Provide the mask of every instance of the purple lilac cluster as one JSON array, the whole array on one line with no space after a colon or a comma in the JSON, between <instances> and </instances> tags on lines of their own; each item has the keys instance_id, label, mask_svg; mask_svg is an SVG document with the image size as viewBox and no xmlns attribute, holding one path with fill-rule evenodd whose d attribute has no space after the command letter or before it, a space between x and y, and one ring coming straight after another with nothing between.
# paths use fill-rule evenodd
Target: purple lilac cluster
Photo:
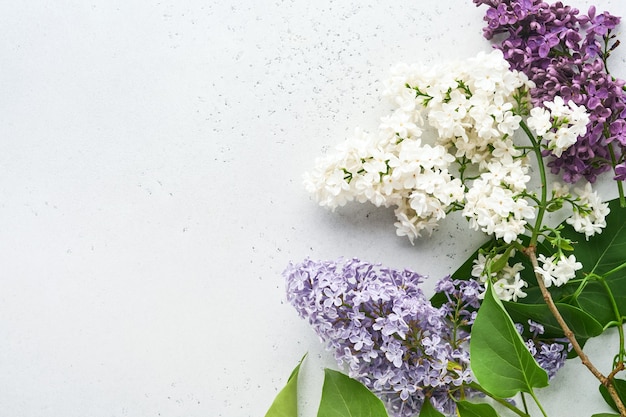
<instances>
[{"instance_id":1,"label":"purple lilac cluster","mask_svg":"<svg viewBox=\"0 0 626 417\"><path fill-rule=\"evenodd\" d=\"M567 358L568 352L573 348L566 338L547 340L538 337L544 334L544 326L531 320L528 320L528 332L531 336L525 340L526 345L531 353L535 358L538 364L547 372L550 379L554 377L558 371L564 364ZM520 334L524 333L524 326L521 324L515 324Z\"/></svg>"},{"instance_id":2,"label":"purple lilac cluster","mask_svg":"<svg viewBox=\"0 0 626 417\"><path fill-rule=\"evenodd\" d=\"M477 6L488 5L484 19L487 23L483 35L488 39L493 39L513 69L523 72L537 85L531 92L533 106L542 106L544 101L552 101L555 95L561 96L566 103L571 100L578 105L584 105L590 113L590 121L587 127L587 133L558 158L553 155L549 164L553 173L562 173L564 181L572 183L584 177L591 182L595 182L597 175L614 167L617 181L626 179L626 165L624 160L626 152L626 94L623 88L625 81L610 76L606 63L609 54L618 44L611 33L620 22L620 18L607 13L597 14L594 6L590 8L587 15L579 14L578 9L560 3L548 4L540 0L473 0Z\"/></svg>"},{"instance_id":3,"label":"purple lilac cluster","mask_svg":"<svg viewBox=\"0 0 626 417\"><path fill-rule=\"evenodd\" d=\"M442 294L447 298L447 302L442 306L450 322L457 326L458 339L469 340L469 328L473 324L484 290L484 285L475 279L461 280L452 280L449 276L437 282L436 292ZM548 339L540 337L545 333L544 325L528 319L528 337L524 337L525 344L539 365L547 372L551 380L564 364L572 347L566 338L556 339ZM516 328L523 337L525 328L523 324L515 323Z\"/></svg>"},{"instance_id":4,"label":"purple lilac cluster","mask_svg":"<svg viewBox=\"0 0 626 417\"><path fill-rule=\"evenodd\" d=\"M350 376L361 381L384 401L390 413L399 417L412 416L418 413L427 397L440 412L453 414L456 406L454 400L470 393L466 385L471 381L467 343L468 333L459 328L471 324L474 316L472 312L478 305L479 284L444 279L437 287L447 293L449 302L436 309L425 296L420 288L423 277L415 272L388 268L354 259L340 259L336 261L314 261L308 259L298 264L290 264L284 273L287 283L287 297L302 318L306 318L321 338L334 353L340 365L347 366ZM458 328L449 319L454 316L459 321Z\"/></svg>"}]
</instances>

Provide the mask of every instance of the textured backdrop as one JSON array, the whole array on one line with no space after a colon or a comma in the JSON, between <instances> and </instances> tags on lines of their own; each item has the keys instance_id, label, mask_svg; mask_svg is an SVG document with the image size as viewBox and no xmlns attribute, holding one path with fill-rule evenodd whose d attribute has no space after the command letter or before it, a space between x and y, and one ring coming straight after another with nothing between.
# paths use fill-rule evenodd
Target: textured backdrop
<instances>
[{"instance_id":1,"label":"textured backdrop","mask_svg":"<svg viewBox=\"0 0 626 417\"><path fill-rule=\"evenodd\" d=\"M220 3L196 0L166 1L40 1L0 3L0 415L26 417L209 416L239 417L262 416L304 352L310 352L303 369L303 416L315 416L324 366L335 366L311 330L286 303L281 272L289 261L356 256L395 267L410 267L435 279L454 270L480 243L480 234L468 233L461 218L451 217L435 237L411 243L395 236L392 211L354 205L330 213L318 207L302 189L301 174L313 166L313 159L346 137L356 126L373 130L390 105L380 100L381 82L395 62L432 62L468 57L491 47L481 36L482 12L470 0L362 1L251 0ZM599 408L587 401L579 385L595 391L595 381L573 361L560 373L554 384L561 388L541 391L553 416L560 416L559 406L586 416ZM610 335L588 344L590 353L608 365L612 358L603 358L603 344L614 341ZM599 9L626 16L626 6L618 1L596 1ZM616 74L626 74L622 51L612 64ZM586 10L586 2L570 1Z\"/></svg>"}]
</instances>

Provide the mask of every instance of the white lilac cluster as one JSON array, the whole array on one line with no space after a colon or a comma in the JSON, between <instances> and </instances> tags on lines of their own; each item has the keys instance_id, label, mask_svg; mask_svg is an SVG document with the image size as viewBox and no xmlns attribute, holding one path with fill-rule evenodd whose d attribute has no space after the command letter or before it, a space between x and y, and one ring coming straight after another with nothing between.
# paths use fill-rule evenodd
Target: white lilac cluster
<instances>
[{"instance_id":1,"label":"white lilac cluster","mask_svg":"<svg viewBox=\"0 0 626 417\"><path fill-rule=\"evenodd\" d=\"M511 241L522 231L526 220L531 214L521 195L528 180L526 163L512 141L512 135L520 127L521 117L513 111L531 84L524 74L510 70L500 51L495 51L460 62L429 67L401 64L393 69L391 78L387 81L385 91L397 108L389 116L382 118L377 134L368 134L358 131L355 137L340 145L335 152L317 160L313 171L305 175L305 186L322 205L333 209L349 201L370 202L378 206L395 207L397 233L411 240L433 230L450 210L463 208L466 188L461 178L459 166L472 165L481 175L469 196L469 208L464 212L475 227ZM494 195L493 205L485 214L480 200Z\"/></svg>"},{"instance_id":2,"label":"white lilac cluster","mask_svg":"<svg viewBox=\"0 0 626 417\"><path fill-rule=\"evenodd\" d=\"M429 126L435 129L437 134L437 143L443 145L459 159L465 158L470 162L481 165L515 151L511 136L519 128L522 118L514 112L517 102L515 97L533 85L524 74L510 70L500 51L495 50L489 54L481 52L475 57L463 61L429 67L401 64L392 69L392 78L387 81L385 93L394 99L401 109L409 110L415 108L422 112Z\"/></svg>"},{"instance_id":3,"label":"white lilac cluster","mask_svg":"<svg viewBox=\"0 0 626 417\"><path fill-rule=\"evenodd\" d=\"M608 204L603 202L597 192L593 190L591 184L587 182L583 187L575 187L571 193L569 187L563 184L555 184L553 191L553 195L567 199L572 202L573 210L573 214L566 220L577 232L585 234L586 239L596 234L600 234L606 226L606 217L610 211Z\"/></svg>"},{"instance_id":4,"label":"white lilac cluster","mask_svg":"<svg viewBox=\"0 0 626 417\"><path fill-rule=\"evenodd\" d=\"M462 311L478 308L476 300L477 285L448 282L443 285L460 287L457 294L450 290L446 294L456 300L457 305L435 308L419 289L423 276L408 270L396 270L353 259L340 259L336 261L321 262L306 260L298 264L290 264L284 273L286 279L288 300L296 309L301 317L306 318L320 337L334 353L339 364L347 366L350 376L358 379L381 398L392 415L398 417L416 416L427 396L436 408L449 415L454 413L456 399L469 394L466 384L472 381L469 369L469 353L466 342L467 332L452 326L447 317L452 311L468 324L471 313L464 315Z\"/></svg>"},{"instance_id":5,"label":"white lilac cluster","mask_svg":"<svg viewBox=\"0 0 626 417\"><path fill-rule=\"evenodd\" d=\"M585 135L587 131L587 125L590 119L587 110L584 106L578 106L571 100L567 103L559 96L555 96L552 102L544 101L544 107L536 107L531 110L527 122L528 126L536 133L538 137L542 138L547 142L546 148L551 151L554 156L561 157L562 153L575 143L579 137Z\"/></svg>"},{"instance_id":6,"label":"white lilac cluster","mask_svg":"<svg viewBox=\"0 0 626 417\"><path fill-rule=\"evenodd\" d=\"M475 180L466 194L466 200L463 215L468 218L470 227L475 230L480 230L490 235L503 239L507 244L516 240L518 236L524 232L527 220L535 217L535 208L523 197L530 177L527 173L529 168L521 159L514 159L510 157L505 157L498 161L493 161L487 164L487 172L482 173L479 178Z\"/></svg>"},{"instance_id":7,"label":"white lilac cluster","mask_svg":"<svg viewBox=\"0 0 626 417\"><path fill-rule=\"evenodd\" d=\"M566 255L560 255L558 261L556 259L557 255L554 255L547 257L541 253L537 258L538 262L542 264L535 268L537 275L543 279L546 287L550 287L551 285L560 286L565 284L576 275L576 271L582 269L582 264L576 260L575 255L564 256Z\"/></svg>"},{"instance_id":8,"label":"white lilac cluster","mask_svg":"<svg viewBox=\"0 0 626 417\"><path fill-rule=\"evenodd\" d=\"M477 278L480 282L485 283L490 277L494 289L499 299L506 301L515 301L528 295L522 290L529 285L521 277L521 272L524 268L521 262L511 265L507 262L503 268L496 272L491 272L488 267L488 262L492 265L498 261L501 257L506 255L500 254L490 258L481 253L477 257L473 262L473 267L471 273L472 277Z\"/></svg>"}]
</instances>

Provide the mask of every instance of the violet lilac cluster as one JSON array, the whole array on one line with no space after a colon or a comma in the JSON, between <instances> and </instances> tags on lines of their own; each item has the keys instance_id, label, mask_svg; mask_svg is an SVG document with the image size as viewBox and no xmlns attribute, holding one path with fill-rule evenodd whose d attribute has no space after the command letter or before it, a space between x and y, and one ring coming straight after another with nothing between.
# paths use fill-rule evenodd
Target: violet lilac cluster
<instances>
[{"instance_id":1,"label":"violet lilac cluster","mask_svg":"<svg viewBox=\"0 0 626 417\"><path fill-rule=\"evenodd\" d=\"M417 415L427 397L435 408L449 415L453 414L456 407L454 399L471 394L466 385L471 381L467 340L469 334L454 326L449 319L453 315L464 325L470 325L474 317L470 310L477 307L480 284L465 282L461 288L448 278L438 286L449 294L449 302L436 309L425 296L420 288L423 277L415 272L388 268L354 259L321 262L310 260L297 264L290 264L284 273L287 283L288 299L302 317L306 318L321 338L334 353L339 364L347 366L350 376L359 380L382 399L391 414L398 417ZM467 298L470 304L454 308L449 304L462 302Z\"/></svg>"},{"instance_id":2,"label":"violet lilac cluster","mask_svg":"<svg viewBox=\"0 0 626 417\"><path fill-rule=\"evenodd\" d=\"M551 379L556 375L558 371L565 363L568 353L573 347L565 337L557 339L542 339L541 336L545 334L544 326L531 320L528 320L528 329L525 333L524 325L516 323L516 328L520 334L530 334L525 338L525 343L531 353L539 365L548 373L548 377Z\"/></svg>"},{"instance_id":3,"label":"violet lilac cluster","mask_svg":"<svg viewBox=\"0 0 626 417\"><path fill-rule=\"evenodd\" d=\"M593 183L599 174L614 167L616 180L626 180L626 165L624 160L626 152L626 95L623 80L613 78L607 67L607 59L610 53L619 43L612 34L621 19L606 12L598 14L592 5L587 14L580 14L578 9L557 2L551 5L539 0L473 0L477 6L488 5L484 19L487 23L483 35L488 39L493 39L496 47L502 51L511 68L525 73L537 86L530 91L533 105L542 106L544 101L552 101L555 96L561 96L566 103L571 100L578 105L584 105L590 113L590 120L587 126L587 133L559 157L552 155L549 164L553 173L561 173L564 181L573 183L584 177Z\"/></svg>"}]
</instances>

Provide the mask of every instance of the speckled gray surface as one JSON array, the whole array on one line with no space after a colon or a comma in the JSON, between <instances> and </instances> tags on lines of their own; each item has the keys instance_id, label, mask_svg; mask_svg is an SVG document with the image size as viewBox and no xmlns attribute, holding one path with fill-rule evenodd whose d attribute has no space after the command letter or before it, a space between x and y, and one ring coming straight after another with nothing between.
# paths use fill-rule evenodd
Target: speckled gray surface
<instances>
[{"instance_id":1,"label":"speckled gray surface","mask_svg":"<svg viewBox=\"0 0 626 417\"><path fill-rule=\"evenodd\" d=\"M0 4L0 314L0 415L25 417L72 416L246 417L263 415L294 365L306 351L310 354L303 370L303 416L315 416L323 367L333 364L309 328L285 302L281 272L289 260L354 256L396 267L410 267L435 278L453 271L480 241L480 235L467 233L459 217L447 221L437 235L413 245L395 236L391 212L353 205L330 213L316 206L301 186L301 175L324 150L339 142L357 126L372 130L389 106L380 100L380 83L395 62L432 62L470 56L490 46L481 36L482 12L469 0L394 2L321 0L204 2L199 0L58 2L39 1ZM542 392L552 416L587 415L600 410L578 386L595 391L595 383L573 362L556 378L561 387ZM611 358L602 356L609 336L589 344L591 354L607 366ZM619 1L598 1L599 8L626 15L626 6ZM622 52L615 60L617 74L626 74Z\"/></svg>"}]
</instances>

